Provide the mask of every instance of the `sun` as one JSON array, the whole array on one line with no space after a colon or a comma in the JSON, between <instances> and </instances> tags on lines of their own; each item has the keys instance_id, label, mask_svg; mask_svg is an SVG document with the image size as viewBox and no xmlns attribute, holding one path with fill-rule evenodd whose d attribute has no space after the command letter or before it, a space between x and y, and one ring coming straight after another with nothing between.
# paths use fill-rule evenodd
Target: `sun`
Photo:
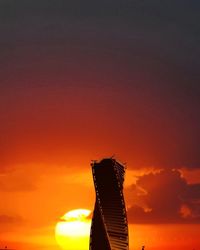
<instances>
[{"instance_id":1,"label":"sun","mask_svg":"<svg viewBox=\"0 0 200 250\"><path fill-rule=\"evenodd\" d=\"M77 210L72 210L68 212L63 216L61 217L59 222L56 225L55 230L55 234L56 240L58 244L62 249L66 250L85 250L89 248L89 237L90 233L91 219L89 218L91 214L91 211L87 209L75 209Z\"/></svg>"}]
</instances>

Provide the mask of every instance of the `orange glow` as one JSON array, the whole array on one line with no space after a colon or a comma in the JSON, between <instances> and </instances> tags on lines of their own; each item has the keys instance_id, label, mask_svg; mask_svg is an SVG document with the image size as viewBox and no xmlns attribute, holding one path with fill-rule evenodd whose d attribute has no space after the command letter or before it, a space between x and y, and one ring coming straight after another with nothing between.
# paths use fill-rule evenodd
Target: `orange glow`
<instances>
[{"instance_id":1,"label":"orange glow","mask_svg":"<svg viewBox=\"0 0 200 250\"><path fill-rule=\"evenodd\" d=\"M55 234L56 240L59 245L62 249L79 250L83 250L88 249L89 245L89 240L91 221L88 217L91 213L91 211L86 209L78 209L70 211L60 218L63 221L59 221L56 226L55 230Z\"/></svg>"},{"instance_id":2,"label":"orange glow","mask_svg":"<svg viewBox=\"0 0 200 250\"><path fill-rule=\"evenodd\" d=\"M10 213L13 217L12 221L5 221L1 229L0 243L2 248L6 246L13 249L20 250L24 250L28 249L35 250L59 250L60 248L74 250L88 250L89 241L90 221L87 217L89 213L93 208L95 199L91 173L89 168L85 169L84 166L76 167L71 173L66 166L55 166L31 164L29 165L16 165L12 171L1 175L0 179L3 189L0 190L1 198L4 202L0 203L0 208L3 214ZM130 242L130 250L141 250L141 245L146 245L146 250L169 249L180 249L184 250L191 249L192 245L196 250L200 245L198 234L200 229L200 225L181 225L177 224L165 225L135 225L129 224ZM127 189L131 184L131 177L143 175L149 172L141 169L135 172L128 169L125 181L125 188L126 202L127 206L137 201L135 195ZM63 211L70 211L74 208L88 208L88 210L79 210L75 213L70 212L61 217L59 221L54 218L59 218ZM187 217L189 216L189 212L186 207L182 207L181 214ZM81 225L82 229L75 231L76 225ZM74 230L69 230L69 226L73 226ZM55 236L55 224L57 232ZM82 216L79 212L82 211Z\"/></svg>"},{"instance_id":3,"label":"orange glow","mask_svg":"<svg viewBox=\"0 0 200 250\"><path fill-rule=\"evenodd\" d=\"M84 0L71 1L43 0L0 0L0 188L0 249L29 250L89 250L90 218L95 205L95 189L90 162L112 156L127 166L123 188L129 226L130 244L129 250L141 250L144 244L146 250L200 250L200 155L199 151L200 127L200 98L199 69L200 1L158 1L110 0L106 1ZM163 169L168 172L162 174Z\"/></svg>"}]
</instances>

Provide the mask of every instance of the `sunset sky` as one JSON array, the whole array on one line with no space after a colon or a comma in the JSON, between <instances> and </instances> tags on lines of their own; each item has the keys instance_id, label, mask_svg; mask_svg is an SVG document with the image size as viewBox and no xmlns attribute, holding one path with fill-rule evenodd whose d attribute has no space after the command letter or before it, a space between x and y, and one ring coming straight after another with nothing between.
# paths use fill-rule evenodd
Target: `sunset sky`
<instances>
[{"instance_id":1,"label":"sunset sky","mask_svg":"<svg viewBox=\"0 0 200 250\"><path fill-rule=\"evenodd\" d=\"M95 197L90 164L91 160L114 156L118 160L127 164L124 192L128 214L130 241L130 250L141 250L142 245L146 246L145 250L200 250L200 115L200 58L200 2L193 0L176 0L170 1L146 0L0 0L0 248L8 247L18 250L61 250L55 239L55 228L61 217L69 211L78 208L93 210Z\"/></svg>"}]
</instances>

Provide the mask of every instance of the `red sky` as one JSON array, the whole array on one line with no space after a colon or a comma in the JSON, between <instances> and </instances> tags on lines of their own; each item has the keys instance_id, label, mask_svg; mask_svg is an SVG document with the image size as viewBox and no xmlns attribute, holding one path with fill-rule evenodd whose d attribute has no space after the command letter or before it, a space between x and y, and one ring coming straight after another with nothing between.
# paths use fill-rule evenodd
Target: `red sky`
<instances>
[{"instance_id":1,"label":"red sky","mask_svg":"<svg viewBox=\"0 0 200 250\"><path fill-rule=\"evenodd\" d=\"M192 1L188 3L178 0L161 4L157 1L103 1L99 2L87 0L74 3L63 1L23 1L1 0L0 5L1 36L0 47L0 226L0 247L7 245L17 250L34 249L59 249L54 237L55 226L61 216L70 210L78 208L93 209L95 199L90 166L90 160L113 156L128 166L124 190L130 226L130 249L139 250L144 243L147 250L168 249L200 249L200 243L198 235L200 218L200 174L199 133L200 121L198 113L200 108L199 69L199 3Z\"/></svg>"}]
</instances>

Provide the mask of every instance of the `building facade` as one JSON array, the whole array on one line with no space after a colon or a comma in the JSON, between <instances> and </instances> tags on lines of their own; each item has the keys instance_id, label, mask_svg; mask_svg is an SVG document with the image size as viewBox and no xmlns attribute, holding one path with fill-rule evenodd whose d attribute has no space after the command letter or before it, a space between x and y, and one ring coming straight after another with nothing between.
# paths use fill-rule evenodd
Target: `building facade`
<instances>
[{"instance_id":1,"label":"building facade","mask_svg":"<svg viewBox=\"0 0 200 250\"><path fill-rule=\"evenodd\" d=\"M128 225L125 205L123 193L123 184L124 180L125 168L122 164L118 163L115 159L110 158L108 159L104 159L99 162L92 162L92 169L94 184L96 195L96 200L93 215L91 227L90 240L90 250L129 250L128 231Z\"/></svg>"}]
</instances>

